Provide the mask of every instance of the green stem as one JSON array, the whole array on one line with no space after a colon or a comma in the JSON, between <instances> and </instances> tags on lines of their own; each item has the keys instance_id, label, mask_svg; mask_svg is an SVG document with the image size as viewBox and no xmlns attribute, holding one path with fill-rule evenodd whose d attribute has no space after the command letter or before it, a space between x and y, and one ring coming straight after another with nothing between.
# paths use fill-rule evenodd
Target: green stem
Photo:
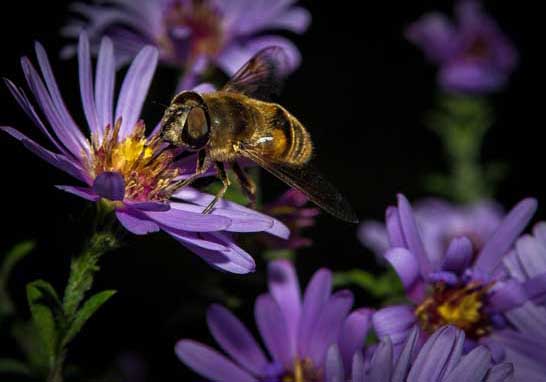
<instances>
[{"instance_id":1,"label":"green stem","mask_svg":"<svg viewBox=\"0 0 546 382\"><path fill-rule=\"evenodd\" d=\"M58 356L54 363L53 367L51 368L47 378L47 382L63 382L63 369L65 357L64 352Z\"/></svg>"}]
</instances>

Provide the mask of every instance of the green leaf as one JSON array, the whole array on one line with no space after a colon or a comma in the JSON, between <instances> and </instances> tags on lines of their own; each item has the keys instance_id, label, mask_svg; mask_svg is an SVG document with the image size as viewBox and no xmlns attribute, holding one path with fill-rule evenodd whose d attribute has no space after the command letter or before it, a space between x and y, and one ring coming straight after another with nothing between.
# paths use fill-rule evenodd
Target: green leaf
<instances>
[{"instance_id":1,"label":"green leaf","mask_svg":"<svg viewBox=\"0 0 546 382\"><path fill-rule=\"evenodd\" d=\"M4 317L11 315L14 309L13 304L6 289L10 275L14 267L25 257L32 251L35 246L34 242L30 241L24 241L14 246L7 254L0 268L0 320Z\"/></svg>"},{"instance_id":2,"label":"green leaf","mask_svg":"<svg viewBox=\"0 0 546 382\"><path fill-rule=\"evenodd\" d=\"M71 323L63 339L62 345L65 346L73 339L82 328L89 319L95 314L97 310L111 298L116 292L112 290L108 290L106 291L100 292L94 295L85 302L80 310L76 314L75 318Z\"/></svg>"},{"instance_id":3,"label":"green leaf","mask_svg":"<svg viewBox=\"0 0 546 382\"><path fill-rule=\"evenodd\" d=\"M381 299L390 299L404 296L404 289L396 273L391 269L380 275L376 276L368 272L357 269L346 272L335 272L333 281L334 286L338 286L356 285L370 293L373 297Z\"/></svg>"},{"instance_id":4,"label":"green leaf","mask_svg":"<svg viewBox=\"0 0 546 382\"><path fill-rule=\"evenodd\" d=\"M22 375L29 376L31 373L29 367L21 361L14 359L0 359L0 374L5 374Z\"/></svg>"},{"instance_id":5,"label":"green leaf","mask_svg":"<svg viewBox=\"0 0 546 382\"><path fill-rule=\"evenodd\" d=\"M49 361L50 365L52 365L57 354L58 337L58 329L54 312L59 312L60 302L56 293L52 286L43 280L37 280L27 285L27 297L31 312L34 325L37 330L44 349Z\"/></svg>"}]
</instances>

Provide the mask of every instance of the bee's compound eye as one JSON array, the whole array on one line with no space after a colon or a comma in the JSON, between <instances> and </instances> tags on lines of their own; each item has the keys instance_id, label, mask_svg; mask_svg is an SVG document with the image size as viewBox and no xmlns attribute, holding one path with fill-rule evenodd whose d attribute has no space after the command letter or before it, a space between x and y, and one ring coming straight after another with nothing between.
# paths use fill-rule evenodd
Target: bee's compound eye
<instances>
[{"instance_id":1,"label":"bee's compound eye","mask_svg":"<svg viewBox=\"0 0 546 382\"><path fill-rule=\"evenodd\" d=\"M203 108L196 106L189 111L183 131L183 139L187 145L194 149L200 149L208 143L210 132L209 119L207 113Z\"/></svg>"}]
</instances>

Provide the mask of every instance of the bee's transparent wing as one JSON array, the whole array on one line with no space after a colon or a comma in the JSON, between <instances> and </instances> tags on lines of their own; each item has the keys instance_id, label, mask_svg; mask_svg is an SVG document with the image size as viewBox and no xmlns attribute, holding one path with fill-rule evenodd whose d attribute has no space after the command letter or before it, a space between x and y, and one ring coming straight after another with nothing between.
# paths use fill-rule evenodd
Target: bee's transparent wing
<instances>
[{"instance_id":1,"label":"bee's transparent wing","mask_svg":"<svg viewBox=\"0 0 546 382\"><path fill-rule=\"evenodd\" d=\"M282 86L282 80L288 69L288 57L283 48L277 46L273 46L261 50L239 69L222 89L222 91L241 93L249 97L264 100L270 100L271 96L279 94Z\"/></svg>"},{"instance_id":2,"label":"bee's transparent wing","mask_svg":"<svg viewBox=\"0 0 546 382\"><path fill-rule=\"evenodd\" d=\"M258 151L249 146L243 145L240 149L241 155L253 161L271 173L290 186L304 193L310 200L330 214L344 221L352 223L358 223L358 218L348 202L339 191L317 171L312 164L306 164L300 167L293 167L278 163L261 155Z\"/></svg>"}]
</instances>

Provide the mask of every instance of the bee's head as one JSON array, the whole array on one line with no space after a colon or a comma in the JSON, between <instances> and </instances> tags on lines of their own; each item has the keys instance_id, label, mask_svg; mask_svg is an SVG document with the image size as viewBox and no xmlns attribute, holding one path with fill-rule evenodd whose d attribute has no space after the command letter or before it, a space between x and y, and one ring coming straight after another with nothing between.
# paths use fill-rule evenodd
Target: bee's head
<instances>
[{"instance_id":1,"label":"bee's head","mask_svg":"<svg viewBox=\"0 0 546 382\"><path fill-rule=\"evenodd\" d=\"M161 121L162 130L161 135L162 139L176 146L188 148L189 150L198 151L208 144L210 136L210 118L208 108L204 100L198 93L190 91L184 91L175 96L170 105L167 109Z\"/></svg>"}]
</instances>

